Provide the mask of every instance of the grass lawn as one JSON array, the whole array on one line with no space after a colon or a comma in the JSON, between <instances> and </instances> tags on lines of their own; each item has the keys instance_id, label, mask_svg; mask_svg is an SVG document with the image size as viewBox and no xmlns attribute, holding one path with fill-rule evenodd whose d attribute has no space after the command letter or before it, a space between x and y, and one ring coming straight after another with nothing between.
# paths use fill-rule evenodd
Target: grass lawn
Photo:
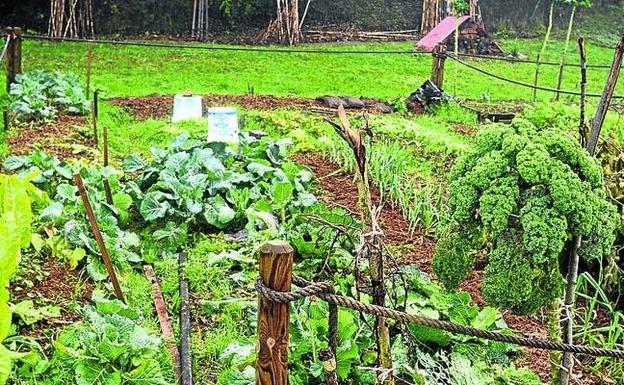
<instances>
[{"instance_id":1,"label":"grass lawn","mask_svg":"<svg viewBox=\"0 0 624 385\"><path fill-rule=\"evenodd\" d=\"M345 94L393 99L408 95L431 75L431 57L427 55L359 55L271 53L174 49L167 48L96 45L73 43L54 43L25 40L23 66L25 71L40 69L69 71L84 77L88 47L94 47L93 84L107 96L132 96L179 93L188 88L196 93L243 94L252 90L258 94L311 97L327 94ZM533 91L484 76L449 60L446 69L446 91L460 97L496 100L509 99L530 99ZM534 65L479 60L472 63L490 72L517 80L532 83ZM414 44L410 42L380 44L314 45L313 49L368 50L411 50ZM534 59L541 46L540 40L501 40L503 47L509 52L521 52ZM612 49L587 43L589 63L609 64L612 57ZM588 91L600 93L606 78L608 69L589 69ZM554 66L541 66L540 86L555 87L558 68ZM563 89L578 90L578 68L568 67L565 72ZM563 50L563 41L551 42L545 60L558 61ZM570 42L569 62L578 62L576 42ZM539 99L548 101L553 95L547 92L538 92ZM619 84L618 93L624 95L624 84ZM4 78L1 79L0 88L4 89Z\"/></svg>"}]
</instances>

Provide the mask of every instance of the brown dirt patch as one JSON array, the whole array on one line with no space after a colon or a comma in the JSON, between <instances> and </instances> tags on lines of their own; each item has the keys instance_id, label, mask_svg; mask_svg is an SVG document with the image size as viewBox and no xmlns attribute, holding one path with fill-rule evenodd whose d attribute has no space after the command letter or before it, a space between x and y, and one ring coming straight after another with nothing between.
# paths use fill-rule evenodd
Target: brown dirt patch
<instances>
[{"instance_id":1,"label":"brown dirt patch","mask_svg":"<svg viewBox=\"0 0 624 385\"><path fill-rule=\"evenodd\" d=\"M267 95L203 95L203 105L204 109L211 107L227 105L236 105L246 109L252 109L271 110L283 108L296 109L328 113L333 111L327 108L323 103L315 99L290 97L282 97ZM169 118L172 115L174 95L149 95L151 96L120 98L114 98L110 101L115 105L126 108L132 112L135 117L141 120ZM370 113L377 113L379 112L375 106L376 102L372 99L361 99L368 106L364 109Z\"/></svg>"},{"instance_id":2,"label":"brown dirt patch","mask_svg":"<svg viewBox=\"0 0 624 385\"><path fill-rule=\"evenodd\" d=\"M73 146L78 145L86 146L90 145L89 140L79 133L75 128L84 126L88 123L85 117L79 116L60 115L55 121L46 123L40 126L30 125L25 125L17 128L14 136L7 138L7 143L10 153L15 155L19 155L31 153L35 149L41 149L51 155L55 155L62 159L75 157Z\"/></svg>"},{"instance_id":3,"label":"brown dirt patch","mask_svg":"<svg viewBox=\"0 0 624 385\"><path fill-rule=\"evenodd\" d=\"M81 319L79 314L70 309L69 305L74 302L81 304L86 304L90 301L94 286L90 281L84 278L78 270L72 270L66 265L52 257L47 257L39 263L35 262L28 266L28 270L13 283L11 289L11 302L16 303L26 300L32 300L36 307L51 305L62 308L61 318L55 319L45 319L34 325L21 329L20 334L31 337L40 342L42 346L49 348L50 334L55 335L58 330ZM43 329L47 333L42 333Z\"/></svg>"},{"instance_id":4,"label":"brown dirt patch","mask_svg":"<svg viewBox=\"0 0 624 385\"><path fill-rule=\"evenodd\" d=\"M357 213L357 188L353 180L353 176L341 171L338 165L316 154L299 154L294 156L293 160L308 167L315 173L321 192L320 200L329 206L338 206L343 207L354 213ZM381 211L379 222L385 234L386 239L390 244L398 246L404 245L415 246L408 249L403 255L403 262L416 265L423 271L431 272L431 266L430 262L434 246L434 241L426 236L418 229L411 235L408 230L409 224L398 209L386 204ZM373 201L376 205L381 204L378 189L372 189Z\"/></svg>"}]
</instances>

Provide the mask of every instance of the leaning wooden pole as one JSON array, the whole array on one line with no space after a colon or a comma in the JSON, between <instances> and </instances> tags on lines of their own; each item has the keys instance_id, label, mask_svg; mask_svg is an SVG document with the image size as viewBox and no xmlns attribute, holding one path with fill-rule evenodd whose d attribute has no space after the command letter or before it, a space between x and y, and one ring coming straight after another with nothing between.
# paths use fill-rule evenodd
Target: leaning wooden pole
<instances>
[{"instance_id":1,"label":"leaning wooden pole","mask_svg":"<svg viewBox=\"0 0 624 385\"><path fill-rule=\"evenodd\" d=\"M112 283L116 297L121 301L125 303L125 300L120 286L109 254L101 233L85 187L80 174L74 174L74 181L79 191L86 212L87 218L95 238L110 279Z\"/></svg>"},{"instance_id":2,"label":"leaning wooden pole","mask_svg":"<svg viewBox=\"0 0 624 385\"><path fill-rule=\"evenodd\" d=\"M587 148L590 154L594 155L602 127L608 111L618 80L624 56L624 34L623 34L615 52L613 61L605 87L595 115L592 120L590 135Z\"/></svg>"},{"instance_id":3,"label":"leaning wooden pole","mask_svg":"<svg viewBox=\"0 0 624 385\"><path fill-rule=\"evenodd\" d=\"M256 385L288 385L288 361L287 357L289 336L289 304L284 304L272 302L260 297L258 309L258 343L256 365ZM266 242L261 248L259 262L259 268L260 278L265 286L276 291L287 292L291 290L293 258L294 250L288 243L278 240Z\"/></svg>"},{"instance_id":4,"label":"leaning wooden pole","mask_svg":"<svg viewBox=\"0 0 624 385\"><path fill-rule=\"evenodd\" d=\"M150 282L152 287L152 296L163 335L165 338L167 347L172 357L173 367L177 382L179 382L181 378L180 367L180 357L178 348L174 341L175 337L173 330L169 321L169 317L160 285L154 271L153 267L150 265L144 265L143 269L147 278Z\"/></svg>"}]
</instances>

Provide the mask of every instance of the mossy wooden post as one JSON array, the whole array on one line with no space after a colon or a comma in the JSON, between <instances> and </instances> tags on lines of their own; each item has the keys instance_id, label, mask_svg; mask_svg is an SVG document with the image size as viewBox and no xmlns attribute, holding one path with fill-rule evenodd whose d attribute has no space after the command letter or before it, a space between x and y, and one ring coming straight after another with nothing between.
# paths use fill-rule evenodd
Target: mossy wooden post
<instances>
[{"instance_id":1,"label":"mossy wooden post","mask_svg":"<svg viewBox=\"0 0 624 385\"><path fill-rule=\"evenodd\" d=\"M433 61L431 81L439 88L442 89L444 80L444 71L446 56L446 46L442 45L438 45L433 53Z\"/></svg>"},{"instance_id":2,"label":"mossy wooden post","mask_svg":"<svg viewBox=\"0 0 624 385\"><path fill-rule=\"evenodd\" d=\"M275 303L260 297L258 309L258 353L256 363L256 385L288 385L288 373L287 356L289 336L289 304ZM289 244L283 241L275 240L264 244L261 249L259 261L259 269L260 277L264 285L272 290L286 292L290 291L292 279L293 249Z\"/></svg>"}]
</instances>

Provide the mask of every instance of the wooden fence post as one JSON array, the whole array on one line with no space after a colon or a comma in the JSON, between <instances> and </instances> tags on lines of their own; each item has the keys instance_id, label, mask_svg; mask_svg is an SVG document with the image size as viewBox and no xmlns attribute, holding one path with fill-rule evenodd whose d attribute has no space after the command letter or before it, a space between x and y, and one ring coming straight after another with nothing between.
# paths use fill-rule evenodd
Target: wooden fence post
<instances>
[{"instance_id":1,"label":"wooden fence post","mask_svg":"<svg viewBox=\"0 0 624 385\"><path fill-rule=\"evenodd\" d=\"M440 45L436 47L433 53L433 61L431 81L439 88L442 89L444 80L444 69L446 57L446 46Z\"/></svg>"},{"instance_id":2,"label":"wooden fence post","mask_svg":"<svg viewBox=\"0 0 624 385\"><path fill-rule=\"evenodd\" d=\"M258 353L256 363L256 385L288 385L288 371L287 358L289 335L289 304L275 303L260 297L258 309ZM276 240L265 243L260 250L259 267L260 277L264 285L272 290L286 292L290 291L292 280L293 248L286 242Z\"/></svg>"}]
</instances>

